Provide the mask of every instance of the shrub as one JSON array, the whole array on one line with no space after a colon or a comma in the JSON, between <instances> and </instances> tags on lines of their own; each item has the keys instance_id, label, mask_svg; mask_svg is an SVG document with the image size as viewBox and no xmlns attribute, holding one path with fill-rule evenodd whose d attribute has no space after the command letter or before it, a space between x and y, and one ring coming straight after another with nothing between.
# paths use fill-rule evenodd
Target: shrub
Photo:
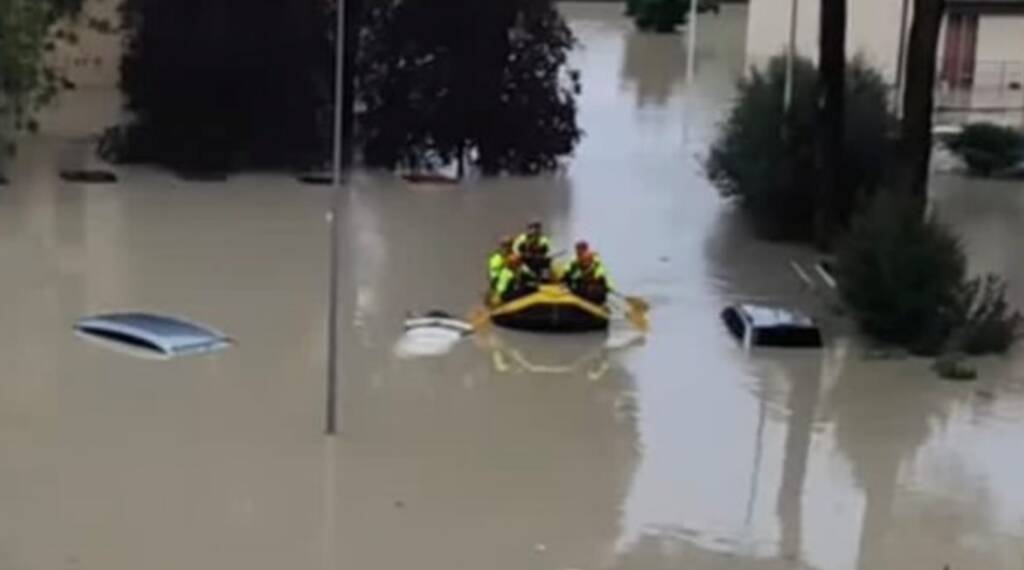
<instances>
[{"instance_id":1,"label":"shrub","mask_svg":"<svg viewBox=\"0 0 1024 570\"><path fill-rule=\"evenodd\" d=\"M971 174L987 177L998 171L1014 166L1024 157L1024 136L1015 129L987 123L968 124L962 132L951 139L947 144L950 149L964 160Z\"/></svg>"},{"instance_id":2,"label":"shrub","mask_svg":"<svg viewBox=\"0 0 1024 570\"><path fill-rule=\"evenodd\" d=\"M970 381L977 379L977 371L971 366L964 362L964 355L960 353L952 353L939 356L933 365L933 370L942 378L955 381Z\"/></svg>"},{"instance_id":3,"label":"shrub","mask_svg":"<svg viewBox=\"0 0 1024 570\"><path fill-rule=\"evenodd\" d=\"M902 200L887 197L879 200L856 221L839 249L837 260L837 277L840 293L864 332L880 341L909 347L920 351L931 352L940 347L958 322L950 309L958 305L960 289L966 275L966 262L959 239L935 219L922 219L910 204Z\"/></svg>"},{"instance_id":4,"label":"shrub","mask_svg":"<svg viewBox=\"0 0 1024 570\"><path fill-rule=\"evenodd\" d=\"M677 26L685 24L688 17L690 6L690 0L628 0L627 5L627 13L633 16L638 28L645 31L653 31L659 33L672 33Z\"/></svg>"},{"instance_id":5,"label":"shrub","mask_svg":"<svg viewBox=\"0 0 1024 570\"><path fill-rule=\"evenodd\" d=\"M814 138L817 121L816 86L817 72L810 60L800 59L795 64L793 99L788 117L784 117L783 102L786 68L785 57L775 57L765 68L752 70L740 83L738 99L712 147L705 165L709 178L724 196L737 198L752 217L757 232L764 238L809 240L813 235L817 181ZM893 144L887 135L896 122L887 108L887 89L881 76L858 58L849 64L847 80L845 152L844 192L866 202L881 182L886 159Z\"/></svg>"},{"instance_id":6,"label":"shrub","mask_svg":"<svg viewBox=\"0 0 1024 570\"><path fill-rule=\"evenodd\" d=\"M990 274L972 279L962 286L960 296L960 311L962 322L956 338L956 348L970 355L1007 352L1019 337L1024 322L1020 313L1010 308L1006 298L1006 284L1000 277Z\"/></svg>"},{"instance_id":7,"label":"shrub","mask_svg":"<svg viewBox=\"0 0 1024 570\"><path fill-rule=\"evenodd\" d=\"M884 196L874 202L873 206L856 220L839 249L836 269L840 293L864 332L877 340L906 347L919 354L937 354L943 351L963 352L973 355L1007 351L1017 339L1021 324L1021 316L1010 308L1005 298L1006 288L1002 280L992 275L968 280L965 254L958 238L948 227L933 218L923 219L913 204L905 199Z\"/></svg>"}]
</instances>

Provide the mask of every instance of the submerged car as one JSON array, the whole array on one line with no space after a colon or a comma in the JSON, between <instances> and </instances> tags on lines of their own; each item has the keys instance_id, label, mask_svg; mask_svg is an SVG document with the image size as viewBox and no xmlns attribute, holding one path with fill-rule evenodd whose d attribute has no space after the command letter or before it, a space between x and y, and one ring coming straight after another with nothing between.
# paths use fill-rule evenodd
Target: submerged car
<instances>
[{"instance_id":1,"label":"submerged car","mask_svg":"<svg viewBox=\"0 0 1024 570\"><path fill-rule=\"evenodd\" d=\"M787 309L751 304L736 304L728 307L722 311L721 317L728 331L746 347L758 346L771 347L821 347L823 343L820 331L813 319L797 311Z\"/></svg>"}]
</instances>

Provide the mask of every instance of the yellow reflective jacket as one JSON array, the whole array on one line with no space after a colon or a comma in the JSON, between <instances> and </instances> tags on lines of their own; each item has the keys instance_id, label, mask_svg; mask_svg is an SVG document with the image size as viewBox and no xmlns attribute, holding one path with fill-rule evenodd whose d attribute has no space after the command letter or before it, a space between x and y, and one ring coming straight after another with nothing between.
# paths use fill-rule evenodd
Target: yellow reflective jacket
<instances>
[{"instance_id":1,"label":"yellow reflective jacket","mask_svg":"<svg viewBox=\"0 0 1024 570\"><path fill-rule=\"evenodd\" d=\"M550 253L550 240L547 236L541 235L534 243L530 243L533 241L528 233L522 233L513 241L513 251L522 256L529 256L531 252L528 249L538 248L544 250L545 255Z\"/></svg>"},{"instance_id":2,"label":"yellow reflective jacket","mask_svg":"<svg viewBox=\"0 0 1024 570\"><path fill-rule=\"evenodd\" d=\"M524 264L517 271L507 266L503 267L494 283L493 293L498 300L517 286L534 281L536 278L530 270Z\"/></svg>"},{"instance_id":3,"label":"yellow reflective jacket","mask_svg":"<svg viewBox=\"0 0 1024 570\"><path fill-rule=\"evenodd\" d=\"M584 270L580 265L578 260L572 260L564 274L563 280L571 286L578 285L579 281L583 279L600 279L604 281L608 289L615 289L608 274L606 267L601 259L595 255L594 263L589 270Z\"/></svg>"},{"instance_id":4,"label":"yellow reflective jacket","mask_svg":"<svg viewBox=\"0 0 1024 570\"><path fill-rule=\"evenodd\" d=\"M493 252L488 261L488 270L489 278L493 284L498 278L502 270L505 266L506 260L506 253L498 249L497 251Z\"/></svg>"}]
</instances>

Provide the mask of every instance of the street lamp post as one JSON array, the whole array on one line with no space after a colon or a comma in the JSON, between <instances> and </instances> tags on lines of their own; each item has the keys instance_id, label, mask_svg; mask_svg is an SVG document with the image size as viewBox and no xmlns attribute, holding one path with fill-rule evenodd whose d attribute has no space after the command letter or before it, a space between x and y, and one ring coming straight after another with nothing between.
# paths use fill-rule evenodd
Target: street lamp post
<instances>
[{"instance_id":1,"label":"street lamp post","mask_svg":"<svg viewBox=\"0 0 1024 570\"><path fill-rule=\"evenodd\" d=\"M784 111L788 114L792 104L795 76L795 61L797 49L796 45L797 37L799 6L799 0L790 0L790 16L789 37L786 56L786 71L784 93Z\"/></svg>"},{"instance_id":2,"label":"street lamp post","mask_svg":"<svg viewBox=\"0 0 1024 570\"><path fill-rule=\"evenodd\" d=\"M337 17L334 110L332 179L330 206L328 217L330 227L328 311L327 362L326 434L333 435L338 432L337 410L338 388L339 301L338 297L339 279L340 204L343 187L343 134L344 56L345 0L337 0Z\"/></svg>"},{"instance_id":3,"label":"street lamp post","mask_svg":"<svg viewBox=\"0 0 1024 570\"><path fill-rule=\"evenodd\" d=\"M909 14L909 0L903 0L902 5L898 45L894 100L894 107L897 117L902 117L902 95L905 78L906 53L907 49L907 26Z\"/></svg>"}]
</instances>

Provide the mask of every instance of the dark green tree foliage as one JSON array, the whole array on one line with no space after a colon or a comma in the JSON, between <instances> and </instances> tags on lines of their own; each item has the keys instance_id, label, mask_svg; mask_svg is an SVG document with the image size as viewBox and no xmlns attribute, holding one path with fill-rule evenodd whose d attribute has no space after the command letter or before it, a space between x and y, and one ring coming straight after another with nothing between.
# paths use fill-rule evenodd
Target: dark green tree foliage
<instances>
[{"instance_id":1,"label":"dark green tree foliage","mask_svg":"<svg viewBox=\"0 0 1024 570\"><path fill-rule=\"evenodd\" d=\"M551 0L380 0L367 3L358 77L358 89L363 109L358 122L365 160L369 165L391 168L401 165L414 167L471 160L486 173L533 173L558 166L558 159L571 153L581 134L577 125L575 96L580 88L577 74L568 68L567 57L576 40Z\"/></svg>"},{"instance_id":2,"label":"dark green tree foliage","mask_svg":"<svg viewBox=\"0 0 1024 570\"><path fill-rule=\"evenodd\" d=\"M785 78L785 59L777 56L763 69L753 69L748 77L740 81L738 99L712 147L705 166L710 179L725 197L736 197L750 214L759 235L768 239L813 240L816 210L821 206L819 193L820 177L815 151L818 110L816 92L817 73L811 61L799 60L795 64L793 100L788 118L783 115L783 97ZM844 145L844 174L840 191L861 202L872 196L881 183L886 160L891 144L888 137L895 120L887 110L887 89L881 76L859 60L853 60L846 68L846 81Z\"/></svg>"},{"instance_id":3,"label":"dark green tree foliage","mask_svg":"<svg viewBox=\"0 0 1024 570\"><path fill-rule=\"evenodd\" d=\"M978 354L1007 351L1017 339L1021 325L1021 316L1010 308L1006 300L1006 286L1000 278L988 275L968 280L966 258L960 241L950 229L935 219L922 219L914 197L898 194L879 200L856 221L839 249L837 272L840 293L864 332L880 341L903 346L920 353L935 354L945 351Z\"/></svg>"},{"instance_id":4,"label":"dark green tree foliage","mask_svg":"<svg viewBox=\"0 0 1024 570\"><path fill-rule=\"evenodd\" d=\"M151 161L186 170L222 170L237 167L278 167L305 166L324 157L331 130L330 109L333 87L333 7L327 2L315 0L123 0L122 13L127 31L126 50L122 63L122 88L135 121L118 138L114 154L127 161Z\"/></svg>"},{"instance_id":5,"label":"dark green tree foliage","mask_svg":"<svg viewBox=\"0 0 1024 570\"><path fill-rule=\"evenodd\" d=\"M68 25L81 12L83 0L0 0L0 152L13 151L12 134L21 131L35 131L37 127L34 114L52 101L61 89L72 87L52 66L46 57L62 43L74 43L78 39Z\"/></svg>"},{"instance_id":6,"label":"dark green tree foliage","mask_svg":"<svg viewBox=\"0 0 1024 570\"><path fill-rule=\"evenodd\" d=\"M959 297L960 301L960 309L957 313L962 316L957 340L958 344L955 348L971 355L1007 352L1019 338L1024 322L1024 317L1018 312L1010 307L1006 299L1006 283L1002 278L994 275L985 275L969 280L961 289Z\"/></svg>"},{"instance_id":7,"label":"dark green tree foliage","mask_svg":"<svg viewBox=\"0 0 1024 570\"><path fill-rule=\"evenodd\" d=\"M690 8L690 0L632 0L632 6L627 6L627 11L633 16L638 29L645 31L653 31L659 33L670 33L676 30L677 26L684 25L688 19Z\"/></svg>"},{"instance_id":8,"label":"dark green tree foliage","mask_svg":"<svg viewBox=\"0 0 1024 570\"><path fill-rule=\"evenodd\" d=\"M837 273L841 293L865 333L884 342L907 346L936 345L949 334L957 319L951 310L957 303L957 292L966 275L966 261L960 242L947 228L934 219L923 220L914 208L895 199L884 199L877 202L871 210L857 220L839 251Z\"/></svg>"},{"instance_id":9,"label":"dark green tree foliage","mask_svg":"<svg viewBox=\"0 0 1024 570\"><path fill-rule=\"evenodd\" d=\"M948 144L949 148L964 160L971 174L987 177L997 172L1014 166L1024 158L1024 135L1015 129L987 123L976 123L965 126L962 132L951 139Z\"/></svg>"}]
</instances>

